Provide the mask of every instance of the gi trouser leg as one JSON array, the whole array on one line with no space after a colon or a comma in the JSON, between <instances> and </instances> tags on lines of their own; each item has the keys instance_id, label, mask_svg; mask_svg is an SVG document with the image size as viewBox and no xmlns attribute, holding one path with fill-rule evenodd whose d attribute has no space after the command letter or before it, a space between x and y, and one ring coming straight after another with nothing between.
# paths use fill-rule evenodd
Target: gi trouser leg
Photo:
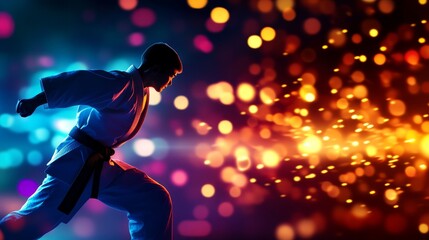
<instances>
[{"instance_id":1,"label":"gi trouser leg","mask_svg":"<svg viewBox=\"0 0 429 240\"><path fill-rule=\"evenodd\" d=\"M2 233L5 240L32 239L37 239L52 230L62 222L69 217L58 210L58 206L64 197L69 186L69 185L54 177L47 175L43 182L32 196L30 196L24 205L19 210L12 212L0 220L0 230ZM85 192L86 199L81 199L78 203L73 214L80 208L89 196L89 191Z\"/></svg>"},{"instance_id":2,"label":"gi trouser leg","mask_svg":"<svg viewBox=\"0 0 429 240\"><path fill-rule=\"evenodd\" d=\"M98 199L112 207L126 212L129 220L129 228L131 239L135 240L150 239L172 239L172 206L170 196L168 192L165 188L141 171L135 168L131 168L124 170L116 165L111 166L106 162L102 173ZM0 222L0 237L3 233L4 240L37 239L53 229L61 222L67 223L90 197L92 184L88 184L81 197L71 213L66 215L57 209L69 189L70 185L48 174L41 185L37 190L27 201L20 210L12 212L3 218Z\"/></svg>"},{"instance_id":3,"label":"gi trouser leg","mask_svg":"<svg viewBox=\"0 0 429 240\"><path fill-rule=\"evenodd\" d=\"M131 239L135 240L150 239L172 239L172 205L170 196L167 190L161 185L148 176L143 172L137 169L128 169L119 174L111 184L105 187L100 189L99 195L98 199L112 207L126 212L129 220L129 228Z\"/></svg>"}]
</instances>

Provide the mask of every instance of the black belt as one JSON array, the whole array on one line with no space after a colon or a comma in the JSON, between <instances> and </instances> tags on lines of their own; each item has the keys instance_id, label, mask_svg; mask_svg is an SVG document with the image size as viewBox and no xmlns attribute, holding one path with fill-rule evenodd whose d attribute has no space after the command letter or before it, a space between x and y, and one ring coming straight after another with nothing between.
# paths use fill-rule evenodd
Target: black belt
<instances>
[{"instance_id":1,"label":"black belt","mask_svg":"<svg viewBox=\"0 0 429 240\"><path fill-rule=\"evenodd\" d=\"M89 156L81 170L78 175L75 179L63 200L57 209L68 215L72 210L76 204L83 192L90 179L92 174L94 174L93 183L91 193L91 198L97 198L99 189L100 178L103 164L104 161L109 161L114 152L113 148L104 146L104 145L94 139L83 131L77 127L74 127L69 134L73 138L80 143L94 150L94 153Z\"/></svg>"}]
</instances>

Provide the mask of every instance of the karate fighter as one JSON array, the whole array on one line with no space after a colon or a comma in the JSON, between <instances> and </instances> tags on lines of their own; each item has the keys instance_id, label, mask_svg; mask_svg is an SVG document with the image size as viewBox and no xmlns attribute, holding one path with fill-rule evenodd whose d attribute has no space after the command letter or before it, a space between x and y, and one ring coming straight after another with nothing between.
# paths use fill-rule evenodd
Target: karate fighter
<instances>
[{"instance_id":1,"label":"karate fighter","mask_svg":"<svg viewBox=\"0 0 429 240\"><path fill-rule=\"evenodd\" d=\"M67 223L89 198L97 198L104 203L116 209L126 212L129 220L130 239L172 239L172 203L168 191L160 184L138 169L124 162L110 158L116 148L132 138L139 130L144 120L149 100L149 86L160 92L172 83L173 78L182 71L182 63L176 51L165 43L155 43L147 48L142 55L141 64L138 68L131 66L125 71L82 70L63 73L41 79L42 92L32 98L19 100L16 111L23 117L30 116L38 106L43 105L48 108L62 108L79 105L76 125L65 139L59 144L47 166L45 179L33 195L29 197L21 209L10 213L0 220L0 234L5 240L38 239L61 223Z\"/></svg>"}]
</instances>

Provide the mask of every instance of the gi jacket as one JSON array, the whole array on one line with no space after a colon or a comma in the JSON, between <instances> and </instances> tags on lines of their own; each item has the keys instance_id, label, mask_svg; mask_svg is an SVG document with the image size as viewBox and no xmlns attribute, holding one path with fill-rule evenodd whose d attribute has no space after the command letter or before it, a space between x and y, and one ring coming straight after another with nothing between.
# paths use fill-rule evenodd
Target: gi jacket
<instances>
[{"instance_id":1,"label":"gi jacket","mask_svg":"<svg viewBox=\"0 0 429 240\"><path fill-rule=\"evenodd\" d=\"M47 99L47 108L62 108L79 105L77 115L77 126L95 139L107 146L115 148L121 145L134 136L139 130L144 119L148 107L149 97L149 90L143 84L140 74L134 66L130 66L127 71L82 70L62 73L57 75L41 79L41 85ZM72 183L92 150L68 136L57 147L51 159L45 172L68 183ZM134 167L120 161L114 161L123 170Z\"/></svg>"}]
</instances>

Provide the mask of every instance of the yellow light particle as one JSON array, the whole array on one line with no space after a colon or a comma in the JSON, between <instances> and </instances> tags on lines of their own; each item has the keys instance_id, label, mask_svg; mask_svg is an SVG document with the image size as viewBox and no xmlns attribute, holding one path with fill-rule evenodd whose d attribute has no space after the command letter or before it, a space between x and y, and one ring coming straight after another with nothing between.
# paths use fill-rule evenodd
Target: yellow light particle
<instances>
[{"instance_id":1,"label":"yellow light particle","mask_svg":"<svg viewBox=\"0 0 429 240\"><path fill-rule=\"evenodd\" d=\"M418 228L419 228L420 233L425 234L429 232L429 226L425 223L420 223Z\"/></svg>"},{"instance_id":2,"label":"yellow light particle","mask_svg":"<svg viewBox=\"0 0 429 240\"><path fill-rule=\"evenodd\" d=\"M400 116L404 115L406 111L406 107L405 103L402 100L396 99L389 101L388 109L390 113L394 116Z\"/></svg>"},{"instance_id":3,"label":"yellow light particle","mask_svg":"<svg viewBox=\"0 0 429 240\"><path fill-rule=\"evenodd\" d=\"M226 23L229 19L230 15L227 9L226 9L222 7L216 7L214 8L213 8L210 14L211 18L213 21L213 22L221 24Z\"/></svg>"},{"instance_id":4,"label":"yellow light particle","mask_svg":"<svg viewBox=\"0 0 429 240\"><path fill-rule=\"evenodd\" d=\"M231 133L233 129L233 126L231 122L227 120L223 120L219 122L218 127L219 132L226 135L227 134Z\"/></svg>"},{"instance_id":5,"label":"yellow light particle","mask_svg":"<svg viewBox=\"0 0 429 240\"><path fill-rule=\"evenodd\" d=\"M312 179L316 177L316 174L312 173L307 175L304 177L307 179Z\"/></svg>"},{"instance_id":6,"label":"yellow light particle","mask_svg":"<svg viewBox=\"0 0 429 240\"><path fill-rule=\"evenodd\" d=\"M249 47L253 49L257 49L261 47L262 43L262 40L260 36L256 35L252 35L248 37L247 43Z\"/></svg>"},{"instance_id":7,"label":"yellow light particle","mask_svg":"<svg viewBox=\"0 0 429 240\"><path fill-rule=\"evenodd\" d=\"M377 37L378 35L378 30L376 29L372 29L369 31L369 35L372 37Z\"/></svg>"},{"instance_id":8,"label":"yellow light particle","mask_svg":"<svg viewBox=\"0 0 429 240\"><path fill-rule=\"evenodd\" d=\"M258 112L258 107L255 105L250 105L248 109L250 113L254 114Z\"/></svg>"},{"instance_id":9,"label":"yellow light particle","mask_svg":"<svg viewBox=\"0 0 429 240\"><path fill-rule=\"evenodd\" d=\"M201 193L204 197L209 198L213 197L215 193L215 189L213 185L209 184L204 184L206 185L203 185L201 189Z\"/></svg>"},{"instance_id":10,"label":"yellow light particle","mask_svg":"<svg viewBox=\"0 0 429 240\"><path fill-rule=\"evenodd\" d=\"M373 59L376 64L379 65L383 65L386 61L386 56L384 54L380 53L379 53L375 55Z\"/></svg>"},{"instance_id":11,"label":"yellow light particle","mask_svg":"<svg viewBox=\"0 0 429 240\"><path fill-rule=\"evenodd\" d=\"M420 142L420 148L421 152L424 156L429 157L429 148L426 146L429 146L429 134L427 134L423 136ZM419 167L420 169L424 170L426 169L426 165L422 163ZM424 165L424 167L420 167L423 165Z\"/></svg>"},{"instance_id":12,"label":"yellow light particle","mask_svg":"<svg viewBox=\"0 0 429 240\"><path fill-rule=\"evenodd\" d=\"M189 103L189 101L187 97L180 95L182 96L177 96L174 100L174 106L179 110L184 110L188 107Z\"/></svg>"},{"instance_id":13,"label":"yellow light particle","mask_svg":"<svg viewBox=\"0 0 429 240\"><path fill-rule=\"evenodd\" d=\"M316 153L320 151L322 147L322 142L319 137L315 136L316 135L313 135L306 137L303 141L298 144L298 150L303 154L311 154Z\"/></svg>"},{"instance_id":14,"label":"yellow light particle","mask_svg":"<svg viewBox=\"0 0 429 240\"><path fill-rule=\"evenodd\" d=\"M249 102L253 100L255 96L255 89L251 84L247 83L241 83L237 88L237 95L239 99L245 102Z\"/></svg>"},{"instance_id":15,"label":"yellow light particle","mask_svg":"<svg viewBox=\"0 0 429 240\"><path fill-rule=\"evenodd\" d=\"M367 57L365 55L361 55L360 57L359 55L359 60L362 62L366 62L367 61Z\"/></svg>"},{"instance_id":16,"label":"yellow light particle","mask_svg":"<svg viewBox=\"0 0 429 240\"><path fill-rule=\"evenodd\" d=\"M385 198L390 201L394 201L397 200L398 196L397 190L396 192L394 189L387 189L385 192Z\"/></svg>"},{"instance_id":17,"label":"yellow light particle","mask_svg":"<svg viewBox=\"0 0 429 240\"><path fill-rule=\"evenodd\" d=\"M279 154L276 151L272 150L265 150L262 154L262 162L263 162L265 166L270 167L275 167L279 164L281 159L280 158Z\"/></svg>"},{"instance_id":18,"label":"yellow light particle","mask_svg":"<svg viewBox=\"0 0 429 240\"><path fill-rule=\"evenodd\" d=\"M259 96L261 100L264 104L269 105L274 104L276 98L276 93L274 89L270 87L263 87L259 93Z\"/></svg>"},{"instance_id":19,"label":"yellow light particle","mask_svg":"<svg viewBox=\"0 0 429 240\"><path fill-rule=\"evenodd\" d=\"M265 41L271 41L275 38L276 34L276 32L274 28L270 27L265 27L261 30L260 34L261 38Z\"/></svg>"},{"instance_id":20,"label":"yellow light particle","mask_svg":"<svg viewBox=\"0 0 429 240\"><path fill-rule=\"evenodd\" d=\"M285 223L283 223L278 226L277 227L275 232L276 238L277 239L295 239L295 235L297 235L295 232L294 228L290 225Z\"/></svg>"},{"instance_id":21,"label":"yellow light particle","mask_svg":"<svg viewBox=\"0 0 429 240\"><path fill-rule=\"evenodd\" d=\"M316 94L316 89L311 85L304 85L300 88L299 93L300 97L306 102L313 102L316 100L317 92Z\"/></svg>"},{"instance_id":22,"label":"yellow light particle","mask_svg":"<svg viewBox=\"0 0 429 240\"><path fill-rule=\"evenodd\" d=\"M201 9L205 7L207 5L208 1L209 0L187 0L187 2L189 6L190 7L194 9Z\"/></svg>"}]
</instances>

